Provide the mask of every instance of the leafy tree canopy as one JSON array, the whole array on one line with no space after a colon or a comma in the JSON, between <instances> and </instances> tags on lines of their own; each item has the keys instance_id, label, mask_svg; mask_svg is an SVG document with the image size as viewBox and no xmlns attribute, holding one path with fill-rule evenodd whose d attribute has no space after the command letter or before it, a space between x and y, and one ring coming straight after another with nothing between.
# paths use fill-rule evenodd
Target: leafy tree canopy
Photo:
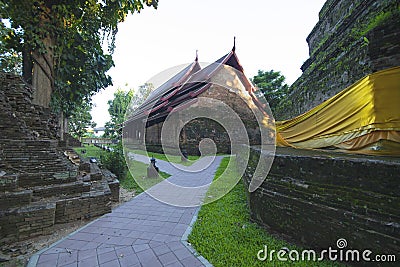
<instances>
[{"instance_id":1,"label":"leafy tree canopy","mask_svg":"<svg viewBox=\"0 0 400 267\"><path fill-rule=\"evenodd\" d=\"M22 73L22 53L8 46L5 39L7 38L10 33L10 29L6 26L4 22L0 21L0 35L3 39L0 39L0 71L2 72L19 74L20 76Z\"/></svg>"},{"instance_id":2,"label":"leafy tree canopy","mask_svg":"<svg viewBox=\"0 0 400 267\"><path fill-rule=\"evenodd\" d=\"M131 89L127 91L125 91L120 88L114 93L114 99L108 101L109 108L108 109L111 119L110 121L105 124L105 131L104 136L111 138L121 138L121 129L124 122L127 116L138 108L145 100L149 95L154 88L152 84L146 84L139 86L138 90Z\"/></svg>"},{"instance_id":3,"label":"leafy tree canopy","mask_svg":"<svg viewBox=\"0 0 400 267\"><path fill-rule=\"evenodd\" d=\"M97 124L92 121L92 117L90 113L91 109L91 104L89 103L83 103L83 104L74 109L73 113L70 116L68 121L69 131L72 136L79 139L86 136L87 134L87 129L90 127L94 128Z\"/></svg>"},{"instance_id":4,"label":"leafy tree canopy","mask_svg":"<svg viewBox=\"0 0 400 267\"><path fill-rule=\"evenodd\" d=\"M127 111L126 116L128 116L134 112L148 97L150 94L154 89L154 88L153 84L149 83L146 83L140 86L139 86L138 90L135 90L131 100ZM124 118L124 122L126 119L127 118Z\"/></svg>"},{"instance_id":5,"label":"leafy tree canopy","mask_svg":"<svg viewBox=\"0 0 400 267\"><path fill-rule=\"evenodd\" d=\"M257 75L253 77L252 81L259 89L256 93L261 94L265 97L269 104L272 112L274 112L277 106L281 100L285 98L289 90L289 86L285 82L285 77L278 71L271 70L269 71L265 71L259 70Z\"/></svg>"},{"instance_id":6,"label":"leafy tree canopy","mask_svg":"<svg viewBox=\"0 0 400 267\"><path fill-rule=\"evenodd\" d=\"M10 26L7 30L2 29L1 36L2 46L23 56L23 67L24 77L29 81L33 64L40 64L35 55L51 55L51 57L45 57L49 64L51 71L47 75L53 84L52 103L53 109L65 111L67 115L72 114L73 109L83 102L87 102L95 92L112 84L111 77L105 73L114 65L111 55L115 46L114 42L118 27L118 23L123 21L129 13L138 12L146 5L156 8L159 0L11 0L0 0L0 18L9 20ZM103 51L103 43L108 44L108 51Z\"/></svg>"},{"instance_id":7,"label":"leafy tree canopy","mask_svg":"<svg viewBox=\"0 0 400 267\"><path fill-rule=\"evenodd\" d=\"M125 91L120 88L118 88L114 95L114 99L108 101L109 108L108 109L109 115L110 113L111 120L105 124L105 131L104 136L111 138L119 138L118 131L123 122L125 114L134 93L134 90Z\"/></svg>"}]
</instances>

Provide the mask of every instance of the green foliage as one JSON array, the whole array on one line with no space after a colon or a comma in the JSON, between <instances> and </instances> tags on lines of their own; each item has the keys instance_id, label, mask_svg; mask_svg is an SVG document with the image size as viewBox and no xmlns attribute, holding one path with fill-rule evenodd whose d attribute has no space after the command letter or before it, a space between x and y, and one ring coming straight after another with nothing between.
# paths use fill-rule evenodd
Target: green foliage
<instances>
[{"instance_id":1,"label":"green foliage","mask_svg":"<svg viewBox=\"0 0 400 267\"><path fill-rule=\"evenodd\" d=\"M137 91L135 90L133 95L128 109L126 115L126 117L130 117L128 116L137 109L147 98L154 89L154 88L153 84L149 83L145 83L139 87Z\"/></svg>"},{"instance_id":2,"label":"green foliage","mask_svg":"<svg viewBox=\"0 0 400 267\"><path fill-rule=\"evenodd\" d=\"M396 15L400 15L400 5L395 8L396 9L385 11L378 12L377 15L370 19L365 23L358 28L356 28L352 29L352 36L356 39L363 37L365 43L366 36L365 38L365 34L366 35L372 30L381 25L389 21Z\"/></svg>"},{"instance_id":3,"label":"green foliage","mask_svg":"<svg viewBox=\"0 0 400 267\"><path fill-rule=\"evenodd\" d=\"M22 53L12 48L10 42L10 35L12 35L11 29L5 25L1 20L0 23L0 71L3 72L9 73L22 74Z\"/></svg>"},{"instance_id":4,"label":"green foliage","mask_svg":"<svg viewBox=\"0 0 400 267\"><path fill-rule=\"evenodd\" d=\"M94 93L112 84L111 77L105 73L114 65L111 55L114 49L115 35L118 29L118 23L123 21L129 13L140 12L146 5L156 8L159 0L106 0L102 1L90 0L51 1L47 0L10 0L6 1L0 0L0 17L9 20L10 28L7 33L2 32L2 39L7 40L7 47L23 55L24 69L33 63L31 56L33 52L40 55L51 55L49 65L51 69L51 75L54 79L52 99L52 105L55 110L63 110L68 116L74 110L75 106L89 100ZM108 44L108 52L103 51L103 43Z\"/></svg>"},{"instance_id":5,"label":"green foliage","mask_svg":"<svg viewBox=\"0 0 400 267\"><path fill-rule=\"evenodd\" d=\"M76 138L80 138L86 136L87 132L87 128L91 127L95 127L96 124L92 121L92 117L90 113L91 109L91 104L89 103L82 103L81 105L74 109L68 120L69 129L69 133Z\"/></svg>"},{"instance_id":6,"label":"green foliage","mask_svg":"<svg viewBox=\"0 0 400 267\"><path fill-rule=\"evenodd\" d=\"M106 153L103 150L95 146L91 145L85 145L82 147L75 147L74 150L77 153L82 157L85 158L96 157L94 158L100 159L102 153ZM85 151L85 153L82 152Z\"/></svg>"},{"instance_id":7,"label":"green foliage","mask_svg":"<svg viewBox=\"0 0 400 267\"><path fill-rule=\"evenodd\" d=\"M285 82L285 77L278 71L271 70L269 71L265 71L259 70L257 75L253 77L252 82L260 89L256 92L260 95L261 93L265 97L269 104L272 112L275 113L275 110L281 100L285 98L289 90L289 86Z\"/></svg>"},{"instance_id":8,"label":"green foliage","mask_svg":"<svg viewBox=\"0 0 400 267\"><path fill-rule=\"evenodd\" d=\"M123 150L121 142L119 142L114 148L113 146L113 151L104 151L106 152L100 154L100 160L104 168L108 169L110 171L115 174L118 178L119 179L123 179L127 174L128 170L123 152Z\"/></svg>"},{"instance_id":9,"label":"green foliage","mask_svg":"<svg viewBox=\"0 0 400 267\"><path fill-rule=\"evenodd\" d=\"M114 94L114 99L108 101L109 108L108 109L109 115L110 113L111 120L105 124L105 131L104 136L111 138L121 138L121 133L120 129L124 121L125 115L132 98L134 91L130 90L126 92L119 88Z\"/></svg>"},{"instance_id":10,"label":"green foliage","mask_svg":"<svg viewBox=\"0 0 400 267\"><path fill-rule=\"evenodd\" d=\"M269 251L273 249L277 251L284 247L300 250L299 248L289 244L270 235L262 228L250 221L250 214L247 202L244 184L241 180L227 195L215 202L202 206L197 219L189 236L189 241L197 251L209 261L214 267L225 266L312 266L340 266L340 264L329 262L298 261L294 262L285 262L279 261L276 257L274 262L262 262L257 259L257 252L262 249L267 245ZM215 175L215 179L223 173L229 162L229 158L224 158ZM231 173L233 179L236 174L233 170Z\"/></svg>"},{"instance_id":11,"label":"green foliage","mask_svg":"<svg viewBox=\"0 0 400 267\"><path fill-rule=\"evenodd\" d=\"M105 132L103 136L113 138L120 138L122 133L122 127L123 123L129 115L139 107L145 100L154 88L151 84L145 84L138 87L140 88L136 91L132 89L125 91L119 87L114 94L114 99L108 101L109 108L108 109L111 119L110 121L105 124Z\"/></svg>"}]
</instances>

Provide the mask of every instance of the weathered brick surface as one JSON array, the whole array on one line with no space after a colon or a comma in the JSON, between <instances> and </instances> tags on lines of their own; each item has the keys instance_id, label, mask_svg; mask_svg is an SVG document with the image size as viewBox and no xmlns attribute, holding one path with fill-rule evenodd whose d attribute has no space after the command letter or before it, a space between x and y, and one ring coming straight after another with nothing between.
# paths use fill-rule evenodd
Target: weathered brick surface
<instances>
[{"instance_id":1,"label":"weathered brick surface","mask_svg":"<svg viewBox=\"0 0 400 267\"><path fill-rule=\"evenodd\" d=\"M10 192L0 193L0 210L5 210L12 207L20 207L25 205L30 204L32 196L32 190L22 190L24 191Z\"/></svg>"},{"instance_id":2,"label":"weathered brick surface","mask_svg":"<svg viewBox=\"0 0 400 267\"><path fill-rule=\"evenodd\" d=\"M398 241L400 237L400 184L398 171L400 167L400 162L395 159L378 159L365 156L344 155L335 153L315 152L278 148L272 167L266 179L258 189L248 195L252 219L272 230L292 240L309 248L326 249L330 246L335 246L337 238L345 238L352 248L362 249L373 248L374 253L398 253L400 246ZM250 180L260 156L259 151L252 149L250 163L243 178L247 185Z\"/></svg>"},{"instance_id":3,"label":"weathered brick surface","mask_svg":"<svg viewBox=\"0 0 400 267\"><path fill-rule=\"evenodd\" d=\"M45 138L56 139L58 136L58 120L56 115L50 112L50 110L36 105L33 105L31 101L32 97L32 88L22 81L21 77L7 74L0 74L0 88L2 88L0 97L2 104L2 109L9 112L3 113L3 120L1 124L2 134L4 139L30 139Z\"/></svg>"},{"instance_id":4,"label":"weathered brick surface","mask_svg":"<svg viewBox=\"0 0 400 267\"><path fill-rule=\"evenodd\" d=\"M76 181L76 182L46 186L37 187L33 188L33 196L38 197L44 198L47 197L57 196L61 197L61 196L65 197L69 195L75 195L90 191L90 184L79 181Z\"/></svg>"},{"instance_id":5,"label":"weathered brick surface","mask_svg":"<svg viewBox=\"0 0 400 267\"><path fill-rule=\"evenodd\" d=\"M17 185L18 175L14 175L5 175L1 176L0 181L0 192L14 191L17 187Z\"/></svg>"},{"instance_id":6,"label":"weathered brick surface","mask_svg":"<svg viewBox=\"0 0 400 267\"><path fill-rule=\"evenodd\" d=\"M119 202L119 192L120 190L119 181L117 178L117 176L108 170L107 169L103 169L102 172L108 184L108 186L111 192L111 200L115 202Z\"/></svg>"},{"instance_id":7,"label":"weathered brick surface","mask_svg":"<svg viewBox=\"0 0 400 267\"><path fill-rule=\"evenodd\" d=\"M55 210L55 203L48 203L46 204L34 204L19 208L13 209L6 211L0 211L0 244L14 242L12 241L25 239L46 233L49 227L54 226Z\"/></svg>"},{"instance_id":8,"label":"weathered brick surface","mask_svg":"<svg viewBox=\"0 0 400 267\"><path fill-rule=\"evenodd\" d=\"M291 91L289 97L279 104L274 115L276 119L281 120L292 118L311 109L336 94L365 76L374 72L399 65L400 59L400 30L398 26L400 22L400 14L397 0L358 0L354 1L342 0L327 0L321 11L319 21L307 38L310 58L301 66L303 73L290 87ZM394 12L390 18L374 26L369 23L375 23L384 12Z\"/></svg>"},{"instance_id":9,"label":"weathered brick surface","mask_svg":"<svg viewBox=\"0 0 400 267\"><path fill-rule=\"evenodd\" d=\"M104 177L103 174L97 164L91 163L90 166L90 180L92 181L96 181L100 180Z\"/></svg>"},{"instance_id":10,"label":"weathered brick surface","mask_svg":"<svg viewBox=\"0 0 400 267\"><path fill-rule=\"evenodd\" d=\"M100 193L93 194L80 197L73 198L62 200L57 201L56 205L55 222L58 223L64 223L82 219L87 219L99 216L106 213L111 212L110 191L108 194Z\"/></svg>"},{"instance_id":11,"label":"weathered brick surface","mask_svg":"<svg viewBox=\"0 0 400 267\"><path fill-rule=\"evenodd\" d=\"M59 146L57 117L47 109L33 105L31 101L32 89L17 76L0 74L0 201L0 243L9 243L43 234L48 234L55 223L69 222L74 220L95 217L111 211L110 201L119 201L119 183L115 176L109 175L104 175L97 165L89 163L87 170L88 181L84 183L83 174L78 174L78 167L71 163Z\"/></svg>"}]
</instances>

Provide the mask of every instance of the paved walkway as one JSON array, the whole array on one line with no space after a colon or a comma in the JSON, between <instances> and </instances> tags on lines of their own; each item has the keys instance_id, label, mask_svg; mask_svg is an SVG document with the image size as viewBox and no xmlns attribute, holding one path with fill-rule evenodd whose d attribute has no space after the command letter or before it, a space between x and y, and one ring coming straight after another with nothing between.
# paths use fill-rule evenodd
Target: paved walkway
<instances>
[{"instance_id":1,"label":"paved walkway","mask_svg":"<svg viewBox=\"0 0 400 267\"><path fill-rule=\"evenodd\" d=\"M139 195L116 208L109 214L104 215L58 242L32 256L27 266L82 266L86 267L97 266L141 266L146 267L169 266L186 266L195 267L209 264L204 258L196 254L185 241L199 208L191 206L201 200L213 178L215 172L221 161L221 157L212 158L207 157L200 160L190 167L185 167L180 170L165 161L157 160L157 165L160 169L172 175L165 183L173 182L185 188L199 186L203 189L194 194L189 190L179 191L178 193L167 186L160 186L161 183L149 189L157 198L169 201L179 198L179 203L187 201L188 207L173 206L159 201L145 193ZM134 159L149 164L149 158L134 154Z\"/></svg>"}]
</instances>

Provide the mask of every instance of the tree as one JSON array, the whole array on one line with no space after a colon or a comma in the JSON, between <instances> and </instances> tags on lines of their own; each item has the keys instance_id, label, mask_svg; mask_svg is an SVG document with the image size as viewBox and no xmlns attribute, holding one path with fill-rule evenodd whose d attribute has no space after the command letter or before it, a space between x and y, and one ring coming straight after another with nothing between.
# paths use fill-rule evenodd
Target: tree
<instances>
[{"instance_id":1,"label":"tree","mask_svg":"<svg viewBox=\"0 0 400 267\"><path fill-rule=\"evenodd\" d=\"M69 131L72 136L79 139L83 137L87 134L87 128L92 127L92 128L96 126L96 125L97 124L92 121L92 117L90 113L91 109L91 104L89 103L85 103L80 106L76 108L70 116L68 121Z\"/></svg>"},{"instance_id":2,"label":"tree","mask_svg":"<svg viewBox=\"0 0 400 267\"><path fill-rule=\"evenodd\" d=\"M19 0L0 0L0 18L9 20L10 26L7 36L7 46L22 54L22 70L24 79L35 87L34 98L34 103L47 107L52 103L53 108L70 114L75 106L79 106L83 102L88 101L93 94L101 89L111 85L111 79L106 73L113 64L111 55L115 46L114 42L118 27L118 23L123 21L129 13L140 12L144 5L156 7L159 0ZM104 52L101 46L105 40L108 44L108 51Z\"/></svg>"},{"instance_id":3,"label":"tree","mask_svg":"<svg viewBox=\"0 0 400 267\"><path fill-rule=\"evenodd\" d=\"M277 106L282 99L286 97L287 93L288 93L289 87L285 82L285 77L278 71L271 70L269 71L265 71L259 70L257 75L253 77L252 82L261 90L257 91L257 92L265 97L269 104L273 113Z\"/></svg>"},{"instance_id":4,"label":"tree","mask_svg":"<svg viewBox=\"0 0 400 267\"><path fill-rule=\"evenodd\" d=\"M129 91L125 91L120 88L114 93L114 99L108 101L109 109L108 109L111 119L110 121L105 124L105 131L104 136L112 138L120 138L121 134L122 126L127 116L137 109L146 99L154 88L152 84L146 83L146 84L139 86L138 90L130 89Z\"/></svg>"},{"instance_id":5,"label":"tree","mask_svg":"<svg viewBox=\"0 0 400 267\"><path fill-rule=\"evenodd\" d=\"M132 89L126 92L119 87L114 94L114 99L108 101L109 108L108 109L111 119L110 121L105 124L105 131L104 136L111 138L119 138L119 132L118 130L121 126L124 121L125 114L127 110L133 96L134 92Z\"/></svg>"},{"instance_id":6,"label":"tree","mask_svg":"<svg viewBox=\"0 0 400 267\"><path fill-rule=\"evenodd\" d=\"M10 32L10 28L5 25L1 20L0 22L0 71L2 72L19 74L20 76L22 73L22 54L14 49L8 45L8 40Z\"/></svg>"},{"instance_id":7,"label":"tree","mask_svg":"<svg viewBox=\"0 0 400 267\"><path fill-rule=\"evenodd\" d=\"M147 98L154 89L154 88L153 84L149 83L146 83L138 87L137 93L136 91L135 91L130 102L130 104L126 114L128 116L138 108Z\"/></svg>"}]
</instances>

